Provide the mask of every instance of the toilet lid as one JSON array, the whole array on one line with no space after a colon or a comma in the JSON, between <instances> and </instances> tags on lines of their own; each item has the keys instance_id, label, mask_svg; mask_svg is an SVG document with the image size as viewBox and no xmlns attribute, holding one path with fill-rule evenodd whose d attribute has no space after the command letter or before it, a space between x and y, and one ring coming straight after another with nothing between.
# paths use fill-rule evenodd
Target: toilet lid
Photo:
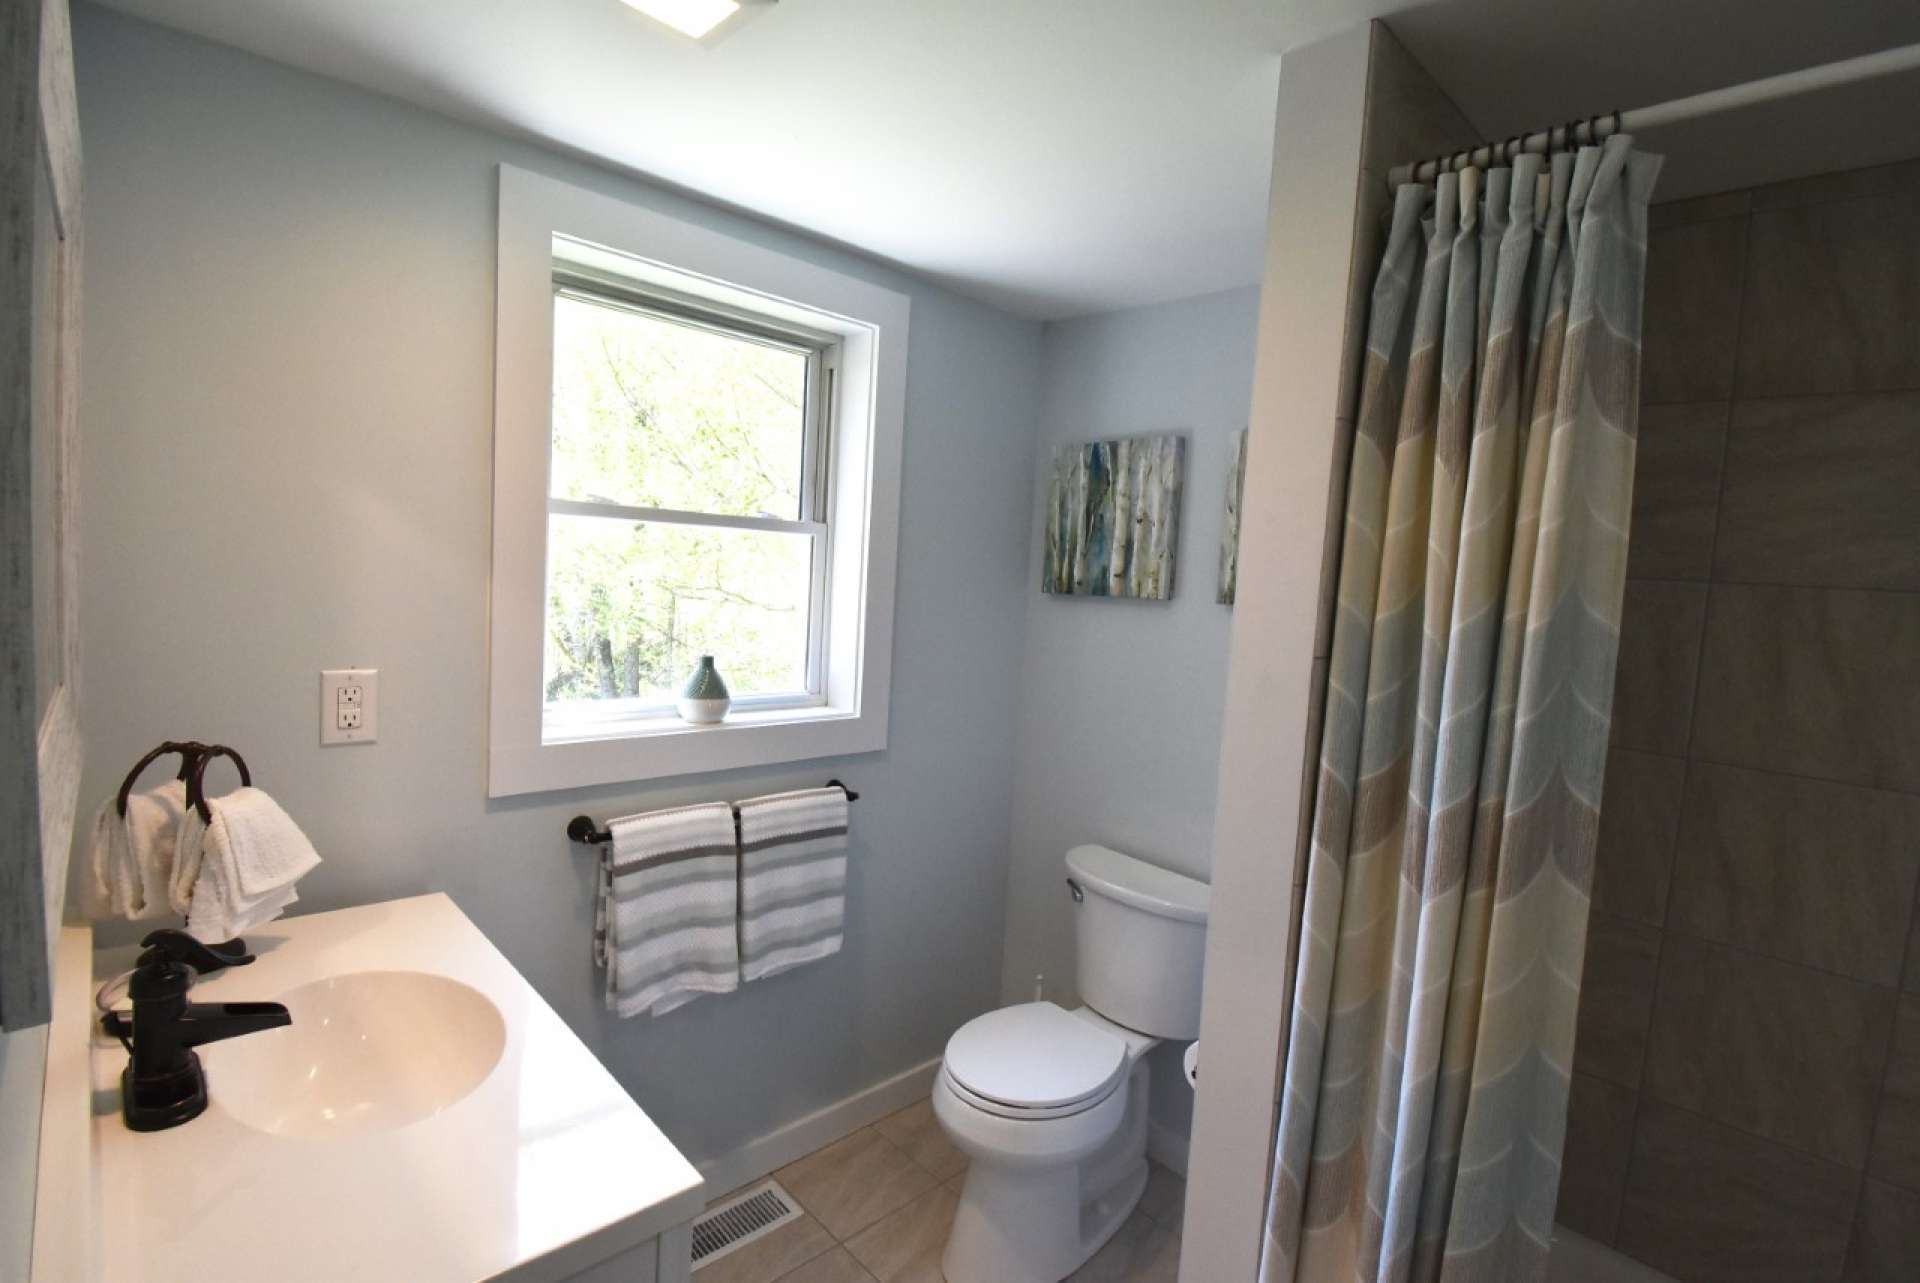
<instances>
[{"instance_id":1,"label":"toilet lid","mask_svg":"<svg viewBox=\"0 0 1920 1283\"><path fill-rule=\"evenodd\" d=\"M1049 1109L1070 1105L1107 1092L1125 1072L1126 1048L1124 1041L1048 1001L1006 1007L975 1018L957 1030L947 1045L944 1064L947 1072L967 1090L987 1100L1025 1109Z\"/></svg>"}]
</instances>

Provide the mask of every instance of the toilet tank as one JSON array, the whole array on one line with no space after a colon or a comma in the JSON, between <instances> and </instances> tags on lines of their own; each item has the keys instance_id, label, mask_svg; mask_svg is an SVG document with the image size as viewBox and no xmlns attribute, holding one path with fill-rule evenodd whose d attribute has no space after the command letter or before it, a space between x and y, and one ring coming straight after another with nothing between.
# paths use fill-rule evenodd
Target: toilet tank
<instances>
[{"instance_id":1,"label":"toilet tank","mask_svg":"<svg viewBox=\"0 0 1920 1283\"><path fill-rule=\"evenodd\" d=\"M1076 889L1075 920L1079 992L1086 1005L1117 1024L1162 1039L1190 1039L1198 1036L1205 935L1211 888L1206 884L1101 846L1083 844L1066 855L1069 885Z\"/></svg>"}]
</instances>

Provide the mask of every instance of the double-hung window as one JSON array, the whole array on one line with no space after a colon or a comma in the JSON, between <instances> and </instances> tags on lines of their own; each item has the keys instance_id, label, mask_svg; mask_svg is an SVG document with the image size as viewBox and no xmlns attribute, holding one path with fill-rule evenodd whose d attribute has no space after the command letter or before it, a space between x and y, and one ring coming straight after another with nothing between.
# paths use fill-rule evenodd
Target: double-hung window
<instances>
[{"instance_id":1,"label":"double-hung window","mask_svg":"<svg viewBox=\"0 0 1920 1283\"><path fill-rule=\"evenodd\" d=\"M489 793L498 796L872 751L885 747L909 302L900 294L713 228L503 166L500 173L490 645ZM675 713L678 690L705 655L713 655L734 702L720 726L688 726Z\"/></svg>"},{"instance_id":2,"label":"double-hung window","mask_svg":"<svg viewBox=\"0 0 1920 1283\"><path fill-rule=\"evenodd\" d=\"M634 289L612 278L565 267L554 279L554 345L543 684L546 737L599 734L643 718L672 714L676 690L703 655L714 656L739 711L820 706L825 700L826 581L831 530L826 454L830 447L837 337Z\"/></svg>"}]
</instances>

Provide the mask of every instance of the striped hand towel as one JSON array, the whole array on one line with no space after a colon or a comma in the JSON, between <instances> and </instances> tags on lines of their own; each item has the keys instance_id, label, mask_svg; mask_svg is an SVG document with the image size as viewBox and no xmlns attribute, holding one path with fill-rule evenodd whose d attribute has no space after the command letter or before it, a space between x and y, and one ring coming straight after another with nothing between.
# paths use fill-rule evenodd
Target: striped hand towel
<instances>
[{"instance_id":1,"label":"striped hand towel","mask_svg":"<svg viewBox=\"0 0 1920 1283\"><path fill-rule=\"evenodd\" d=\"M611 822L612 842L601 848L594 942L595 960L607 970L606 1003L618 1016L662 1015L704 994L733 992L739 984L738 913L738 850L732 808L724 803L707 803L643 814Z\"/></svg>"},{"instance_id":2,"label":"striped hand towel","mask_svg":"<svg viewBox=\"0 0 1920 1283\"><path fill-rule=\"evenodd\" d=\"M740 932L742 972L746 981L758 980L838 952L843 937L848 801L842 788L832 787L772 795L739 803L741 866Z\"/></svg>"}]
</instances>

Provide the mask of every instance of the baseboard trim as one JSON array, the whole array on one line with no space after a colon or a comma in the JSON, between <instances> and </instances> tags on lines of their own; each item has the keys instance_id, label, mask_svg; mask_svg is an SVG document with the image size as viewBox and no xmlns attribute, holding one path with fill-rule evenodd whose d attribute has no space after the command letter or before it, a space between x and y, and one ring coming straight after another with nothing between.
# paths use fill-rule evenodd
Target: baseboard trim
<instances>
[{"instance_id":1,"label":"baseboard trim","mask_svg":"<svg viewBox=\"0 0 1920 1283\"><path fill-rule=\"evenodd\" d=\"M941 1061L936 1057L801 1118L699 1167L706 1182L710 1199L766 1175L830 1143L919 1100L929 1093ZM1184 1171L1184 1151L1180 1163Z\"/></svg>"},{"instance_id":2,"label":"baseboard trim","mask_svg":"<svg viewBox=\"0 0 1920 1283\"><path fill-rule=\"evenodd\" d=\"M1184 1178L1188 1172L1189 1137L1149 1118L1147 1133L1147 1151L1149 1157Z\"/></svg>"}]
</instances>

